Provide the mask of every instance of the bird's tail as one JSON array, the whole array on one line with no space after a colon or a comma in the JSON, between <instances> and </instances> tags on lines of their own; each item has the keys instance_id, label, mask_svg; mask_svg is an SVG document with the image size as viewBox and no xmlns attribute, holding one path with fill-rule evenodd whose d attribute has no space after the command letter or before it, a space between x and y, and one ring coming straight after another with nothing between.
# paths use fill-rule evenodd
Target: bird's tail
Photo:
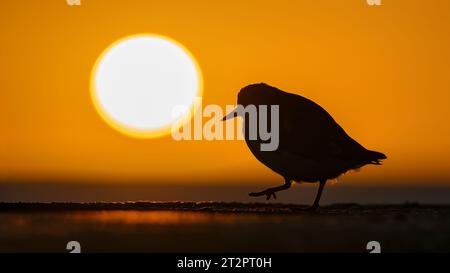
<instances>
[{"instance_id":1,"label":"bird's tail","mask_svg":"<svg viewBox=\"0 0 450 273\"><path fill-rule=\"evenodd\" d=\"M366 155L369 162L369 164L380 165L382 160L387 159L387 156L384 154L380 152L368 150Z\"/></svg>"}]
</instances>

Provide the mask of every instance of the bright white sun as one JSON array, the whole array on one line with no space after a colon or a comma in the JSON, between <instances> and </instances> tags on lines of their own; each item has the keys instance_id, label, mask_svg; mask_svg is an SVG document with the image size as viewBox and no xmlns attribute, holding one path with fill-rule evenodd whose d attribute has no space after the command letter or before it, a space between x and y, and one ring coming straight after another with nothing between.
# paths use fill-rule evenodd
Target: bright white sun
<instances>
[{"instance_id":1,"label":"bright white sun","mask_svg":"<svg viewBox=\"0 0 450 273\"><path fill-rule=\"evenodd\" d=\"M173 125L182 125L181 121L186 119L187 115L193 115L194 111L193 106L196 98L202 95L202 79L201 72L194 58L189 51L176 41L162 36L146 34L127 37L114 43L102 53L94 67L91 80L91 91L92 99L97 110L104 120L111 126L121 132L134 137L156 137L169 134ZM180 106L185 106L186 111L179 111ZM174 109L178 109L175 116Z\"/></svg>"}]
</instances>

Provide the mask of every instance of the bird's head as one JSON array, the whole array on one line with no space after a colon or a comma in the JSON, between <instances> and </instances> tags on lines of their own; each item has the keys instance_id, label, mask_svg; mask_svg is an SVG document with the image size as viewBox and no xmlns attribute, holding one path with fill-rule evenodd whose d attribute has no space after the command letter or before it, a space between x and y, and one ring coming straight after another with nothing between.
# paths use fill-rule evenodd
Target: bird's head
<instances>
[{"instance_id":1,"label":"bird's head","mask_svg":"<svg viewBox=\"0 0 450 273\"><path fill-rule=\"evenodd\" d=\"M223 121L234 118L238 116L242 116L243 114L242 108L244 108L250 105L254 105L257 107L260 105L270 105L271 97L274 93L279 91L279 90L264 83L255 84L249 85L243 88L239 91L238 96L237 102L238 106L231 112L226 115L223 119Z\"/></svg>"}]
</instances>

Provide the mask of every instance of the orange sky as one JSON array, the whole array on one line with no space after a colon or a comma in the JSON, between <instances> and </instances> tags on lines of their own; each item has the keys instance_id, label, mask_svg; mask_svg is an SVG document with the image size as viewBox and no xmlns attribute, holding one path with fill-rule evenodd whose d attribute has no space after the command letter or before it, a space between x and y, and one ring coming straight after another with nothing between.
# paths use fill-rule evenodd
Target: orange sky
<instances>
[{"instance_id":1,"label":"orange sky","mask_svg":"<svg viewBox=\"0 0 450 273\"><path fill-rule=\"evenodd\" d=\"M204 104L235 104L238 90L245 85L256 82L266 82L287 91L295 92L314 100L328 110L350 135L368 148L385 152L389 158L382 167L367 167L360 172L342 178L348 183L379 183L412 181L428 183L432 181L450 184L450 42L450 0L383 0L382 7L369 7L364 0L342 0L214 1L82 0L82 7L69 7L64 0L47 1L7 1L0 10L0 181L62 179L84 181L163 181L181 183L204 182L283 181L252 157L244 142L175 142L169 136L161 139L133 139L111 129L97 114L90 99L89 80L92 67L100 53L113 42L128 35L146 32L168 36L184 44L197 59L204 76Z\"/></svg>"}]
</instances>

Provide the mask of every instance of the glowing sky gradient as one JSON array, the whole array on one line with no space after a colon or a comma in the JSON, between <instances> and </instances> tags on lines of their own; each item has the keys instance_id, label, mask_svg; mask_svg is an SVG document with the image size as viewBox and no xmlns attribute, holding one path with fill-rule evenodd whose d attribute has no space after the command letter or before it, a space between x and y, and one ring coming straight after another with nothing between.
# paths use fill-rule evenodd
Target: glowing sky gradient
<instances>
[{"instance_id":1,"label":"glowing sky gradient","mask_svg":"<svg viewBox=\"0 0 450 273\"><path fill-rule=\"evenodd\" d=\"M359 172L342 178L348 183L438 183L450 185L450 63L450 0L385 0L382 7L369 7L364 0L331 1L327 0L305 0L187 1L107 0L83 1L81 7L70 7L62 1L11 1L3 3L0 12L0 170L0 181L28 180L56 180L136 182L208 183L273 182L281 183L282 179L254 159L243 142L208 141L176 142L169 137L149 140L130 138L111 129L97 114L90 99L89 84L91 70L100 53L113 42L121 38L138 33L155 33L171 37L186 46L196 58L203 72L204 82L204 104L235 104L238 90L248 84L263 81L287 91L296 92L317 102L330 112L351 136L368 148L386 153L389 158L383 167L368 167Z\"/></svg>"}]
</instances>

